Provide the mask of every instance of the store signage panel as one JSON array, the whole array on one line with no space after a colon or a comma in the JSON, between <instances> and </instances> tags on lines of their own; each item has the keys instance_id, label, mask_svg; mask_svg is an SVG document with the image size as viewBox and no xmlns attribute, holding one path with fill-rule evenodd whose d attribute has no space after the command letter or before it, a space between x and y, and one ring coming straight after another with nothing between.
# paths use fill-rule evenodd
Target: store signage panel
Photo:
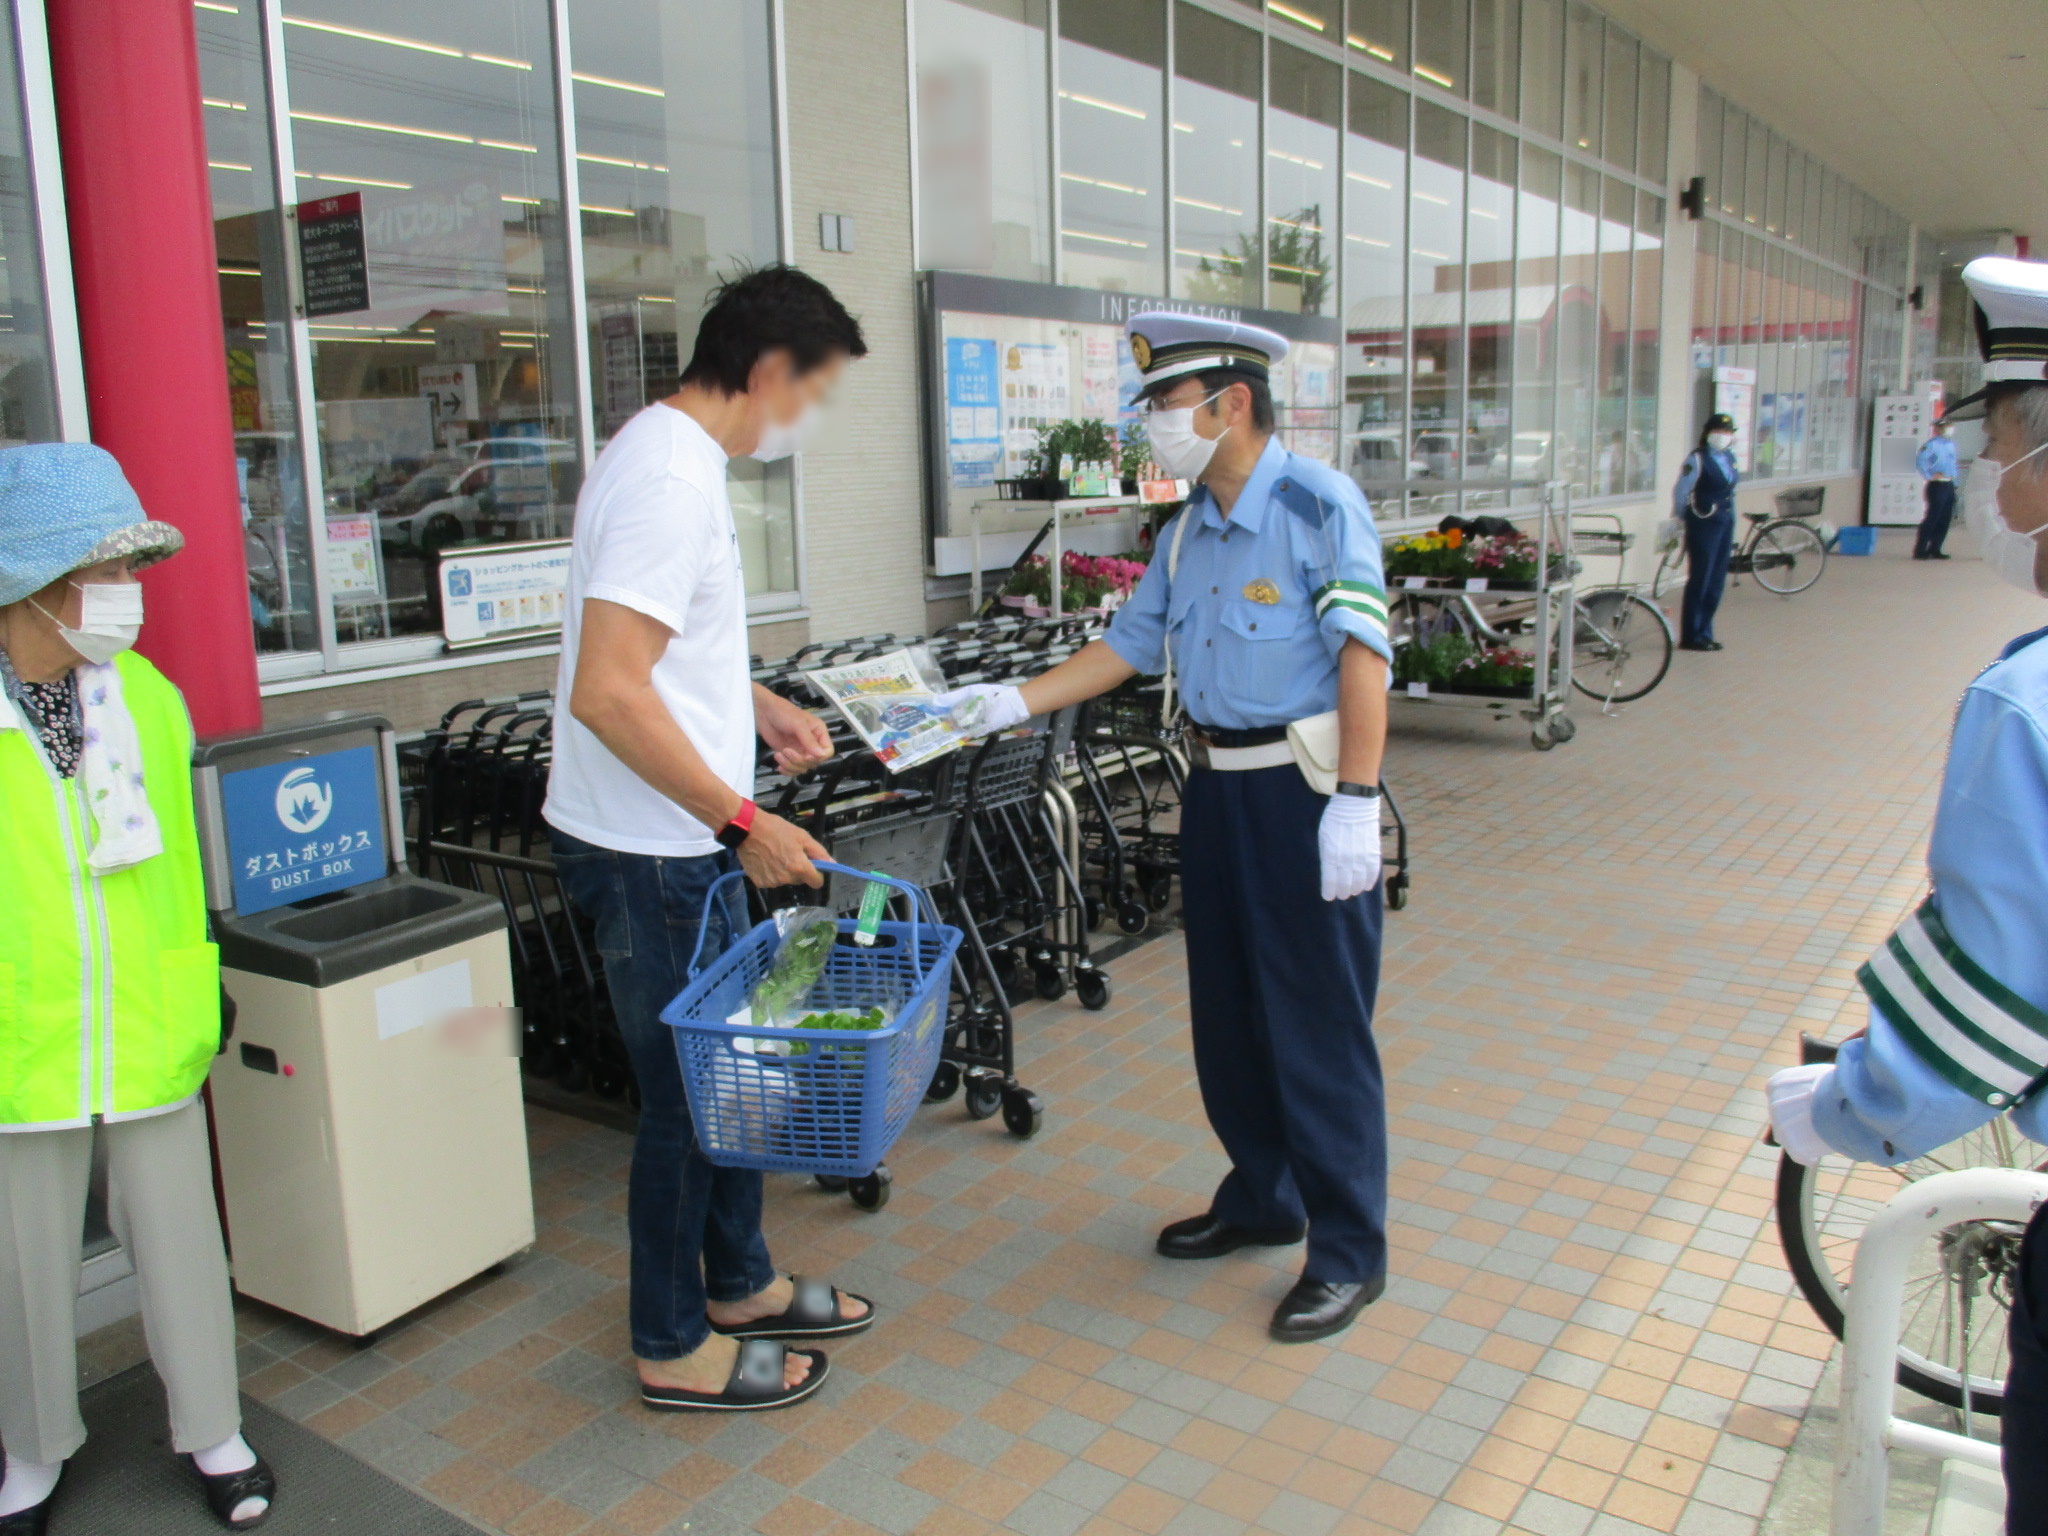
<instances>
[{"instance_id":1,"label":"store signage panel","mask_svg":"<svg viewBox=\"0 0 2048 1536\"><path fill-rule=\"evenodd\" d=\"M305 315L309 317L365 311L370 307L369 277L361 194L354 192L297 204L296 213Z\"/></svg>"},{"instance_id":2,"label":"store signage panel","mask_svg":"<svg viewBox=\"0 0 2048 1536\"><path fill-rule=\"evenodd\" d=\"M244 916L377 880L389 873L378 749L366 745L223 774L221 792L237 911Z\"/></svg>"},{"instance_id":3,"label":"store signage panel","mask_svg":"<svg viewBox=\"0 0 2048 1536\"><path fill-rule=\"evenodd\" d=\"M559 633L563 621L571 546L570 539L453 548L443 551L438 572L445 638L451 649Z\"/></svg>"}]
</instances>

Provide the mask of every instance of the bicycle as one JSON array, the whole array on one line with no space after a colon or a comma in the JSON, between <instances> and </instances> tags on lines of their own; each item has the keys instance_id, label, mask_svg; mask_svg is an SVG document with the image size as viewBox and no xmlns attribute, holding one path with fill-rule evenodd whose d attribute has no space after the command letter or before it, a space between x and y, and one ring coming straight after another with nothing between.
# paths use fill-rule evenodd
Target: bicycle
<instances>
[{"instance_id":1,"label":"bicycle","mask_svg":"<svg viewBox=\"0 0 2048 1536\"><path fill-rule=\"evenodd\" d=\"M1817 501L1810 511L1797 514L1747 512L1741 515L1750 525L1748 535L1730 557L1729 570L1731 581L1742 575L1753 575L1760 587L1784 597L1808 590L1821 577L1827 560L1826 542L1805 519L1819 514ZM1682 539L1664 554L1652 584L1652 596L1661 598L1683 586L1687 564L1686 546Z\"/></svg>"},{"instance_id":2,"label":"bicycle","mask_svg":"<svg viewBox=\"0 0 2048 1536\"><path fill-rule=\"evenodd\" d=\"M1897 1381L1908 1389L1969 1416L2001 1414L2008 1358L2007 1331L2023 1224L2002 1221L1964 1221L1941 1230L1917 1250L1909 1270L1898 1352ZM1781 1155L1774 1208L1780 1239L1795 1282L1824 1325L1839 1339L1843 1336L1846 1296L1858 1242L1868 1222L1901 1187L1940 1172L1984 1166L2048 1172L2048 1163L2002 1116L1937 1151L1892 1169L1831 1155L1810 1168ZM1802 1035L1801 1064L1831 1062L1837 1045Z\"/></svg>"}]
</instances>

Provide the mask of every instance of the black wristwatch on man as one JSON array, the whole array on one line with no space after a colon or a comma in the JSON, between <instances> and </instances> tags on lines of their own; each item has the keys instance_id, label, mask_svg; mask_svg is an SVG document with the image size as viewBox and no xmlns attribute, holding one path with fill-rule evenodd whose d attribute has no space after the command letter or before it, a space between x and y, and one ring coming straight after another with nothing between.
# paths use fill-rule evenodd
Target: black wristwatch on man
<instances>
[{"instance_id":1,"label":"black wristwatch on man","mask_svg":"<svg viewBox=\"0 0 2048 1536\"><path fill-rule=\"evenodd\" d=\"M1348 781L1339 781L1334 788L1337 795L1368 799L1378 799L1380 792L1376 785L1370 786Z\"/></svg>"}]
</instances>

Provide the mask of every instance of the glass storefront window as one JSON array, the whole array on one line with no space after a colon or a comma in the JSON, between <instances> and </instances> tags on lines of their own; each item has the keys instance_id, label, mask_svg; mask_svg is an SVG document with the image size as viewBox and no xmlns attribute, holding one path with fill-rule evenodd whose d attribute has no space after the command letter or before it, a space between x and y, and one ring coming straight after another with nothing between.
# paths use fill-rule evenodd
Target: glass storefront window
<instances>
[{"instance_id":1,"label":"glass storefront window","mask_svg":"<svg viewBox=\"0 0 2048 1536\"><path fill-rule=\"evenodd\" d=\"M1045 0L916 0L920 265L1042 282L1051 280L1051 213Z\"/></svg>"},{"instance_id":2,"label":"glass storefront window","mask_svg":"<svg viewBox=\"0 0 2048 1536\"><path fill-rule=\"evenodd\" d=\"M1166 44L1164 0L1093 0L1092 4L1063 6L1060 17L1059 94L1062 280L1069 285L1149 293L1161 292L1164 282L1165 209L1161 121Z\"/></svg>"},{"instance_id":3,"label":"glass storefront window","mask_svg":"<svg viewBox=\"0 0 2048 1536\"><path fill-rule=\"evenodd\" d=\"M1410 24L1410 0L1348 0L1345 46L1396 69L1405 70L1408 64Z\"/></svg>"},{"instance_id":4,"label":"glass storefront window","mask_svg":"<svg viewBox=\"0 0 2048 1536\"><path fill-rule=\"evenodd\" d=\"M1517 203L1513 434L1507 451L1496 453L1491 476L1531 482L1554 478L1561 472L1555 436L1557 364L1562 322L1559 300L1559 225L1563 161L1555 153L1524 142L1521 147L1521 175ZM1522 488L1511 493L1517 504L1535 500L1535 491Z\"/></svg>"},{"instance_id":5,"label":"glass storefront window","mask_svg":"<svg viewBox=\"0 0 2048 1536\"><path fill-rule=\"evenodd\" d=\"M1401 515L1402 494L1381 489L1408 479L1406 448L1407 321L1404 294L1409 131L1407 94L1363 74L1348 76L1349 109L1344 162L1344 466L1384 514Z\"/></svg>"},{"instance_id":6,"label":"glass storefront window","mask_svg":"<svg viewBox=\"0 0 2048 1536\"><path fill-rule=\"evenodd\" d=\"M1773 234L1784 233L1786 221L1788 165L1788 145L1780 136L1773 134L1770 139L1769 157L1767 169L1767 190L1765 220L1766 229Z\"/></svg>"},{"instance_id":7,"label":"glass storefront window","mask_svg":"<svg viewBox=\"0 0 2048 1536\"><path fill-rule=\"evenodd\" d=\"M1569 0L1566 17L1563 139L1580 150L1598 152L1601 123L1603 22L1598 12L1580 0Z\"/></svg>"},{"instance_id":8,"label":"glass storefront window","mask_svg":"<svg viewBox=\"0 0 2048 1536\"><path fill-rule=\"evenodd\" d=\"M1594 464L1595 398L1598 388L1601 319L1598 258L1601 208L1599 172L1574 161L1564 164L1564 195L1560 226L1559 292L1556 347L1558 360L1557 433L1557 476L1570 482L1574 496L1592 495Z\"/></svg>"},{"instance_id":9,"label":"glass storefront window","mask_svg":"<svg viewBox=\"0 0 2048 1536\"><path fill-rule=\"evenodd\" d=\"M1343 115L1341 67L1276 40L1271 45L1267 161L1267 247L1268 287L1266 307L1309 314L1334 314L1336 307L1335 237L1338 210L1339 140Z\"/></svg>"},{"instance_id":10,"label":"glass storefront window","mask_svg":"<svg viewBox=\"0 0 2048 1536\"><path fill-rule=\"evenodd\" d=\"M1269 14L1313 36L1334 43L1339 35L1341 24L1342 0L1269 0L1267 8Z\"/></svg>"},{"instance_id":11,"label":"glass storefront window","mask_svg":"<svg viewBox=\"0 0 2048 1536\"><path fill-rule=\"evenodd\" d=\"M1713 190L1719 201L1723 213L1737 218L1741 216L1744 191L1748 125L1746 115L1724 102L1719 160L1719 179Z\"/></svg>"},{"instance_id":12,"label":"glass storefront window","mask_svg":"<svg viewBox=\"0 0 2048 1536\"><path fill-rule=\"evenodd\" d=\"M1261 284L1259 133L1263 46L1261 34L1181 2L1176 9L1176 80L1173 130L1175 182L1173 296L1207 302L1259 305Z\"/></svg>"},{"instance_id":13,"label":"glass storefront window","mask_svg":"<svg viewBox=\"0 0 2048 1536\"><path fill-rule=\"evenodd\" d=\"M1564 0L1523 0L1521 28L1522 53L1521 84L1521 121L1532 130L1555 138L1563 135L1564 45Z\"/></svg>"},{"instance_id":14,"label":"glass storefront window","mask_svg":"<svg viewBox=\"0 0 2048 1536\"><path fill-rule=\"evenodd\" d=\"M1658 396L1661 362L1661 305L1664 264L1663 237L1666 201L1653 193L1639 190L1635 195L1630 332L1631 368L1630 405L1627 429L1626 491L1651 490L1656 470Z\"/></svg>"},{"instance_id":15,"label":"glass storefront window","mask_svg":"<svg viewBox=\"0 0 2048 1536\"><path fill-rule=\"evenodd\" d=\"M1636 40L1612 25L1606 28L1605 54L1604 121L1601 156L1609 163L1631 172L1636 168L1637 126L1638 45Z\"/></svg>"},{"instance_id":16,"label":"glass storefront window","mask_svg":"<svg viewBox=\"0 0 2048 1536\"><path fill-rule=\"evenodd\" d=\"M1467 155L1467 119L1442 107L1419 100L1415 103L1414 144L1410 189L1410 310L1413 332L1410 459L1419 466L1418 478L1461 479L1464 363L1464 167ZM1420 509L1432 512L1456 510L1456 491L1444 498L1428 497Z\"/></svg>"},{"instance_id":17,"label":"glass storefront window","mask_svg":"<svg viewBox=\"0 0 2048 1536\"><path fill-rule=\"evenodd\" d=\"M310 555L304 467L297 428L289 348L291 311L263 71L260 18L254 6L194 10L227 367L255 645L260 653L319 651L321 640Z\"/></svg>"},{"instance_id":18,"label":"glass storefront window","mask_svg":"<svg viewBox=\"0 0 2048 1536\"><path fill-rule=\"evenodd\" d=\"M1602 206L1599 229L1599 347L1594 426L1589 482L1592 495L1617 495L1628 489L1628 408L1632 354L1632 282L1635 229L1635 191L1628 183L1609 177L1601 185Z\"/></svg>"},{"instance_id":19,"label":"glass storefront window","mask_svg":"<svg viewBox=\"0 0 2048 1536\"><path fill-rule=\"evenodd\" d=\"M1670 105L1670 62L1645 46L1641 51L1639 78L1639 95L1636 170L1644 177L1661 183L1667 180L1667 157Z\"/></svg>"},{"instance_id":20,"label":"glass storefront window","mask_svg":"<svg viewBox=\"0 0 2048 1536\"><path fill-rule=\"evenodd\" d=\"M1429 83L1462 96L1469 94L1470 85L1467 77L1469 0L1416 0L1413 74Z\"/></svg>"},{"instance_id":21,"label":"glass storefront window","mask_svg":"<svg viewBox=\"0 0 2048 1536\"><path fill-rule=\"evenodd\" d=\"M1515 141L1484 125L1473 124L1467 199L1466 321L1468 338L1467 399L1459 465L1468 478L1488 478L1493 458L1508 445L1512 410L1515 192ZM1506 500L1499 492L1469 493L1467 506L1501 505Z\"/></svg>"},{"instance_id":22,"label":"glass storefront window","mask_svg":"<svg viewBox=\"0 0 2048 1536\"><path fill-rule=\"evenodd\" d=\"M1471 96L1475 105L1514 120L1519 111L1519 72L1521 53L1520 10L1516 0L1473 0L1471 25L1472 35Z\"/></svg>"},{"instance_id":23,"label":"glass storefront window","mask_svg":"<svg viewBox=\"0 0 2048 1536\"><path fill-rule=\"evenodd\" d=\"M4 93L4 108L0 108L0 257L4 257L5 271L0 273L0 447L61 438L51 357L48 307L39 248L18 62L11 33L0 43L0 93Z\"/></svg>"},{"instance_id":24,"label":"glass storefront window","mask_svg":"<svg viewBox=\"0 0 2048 1536\"><path fill-rule=\"evenodd\" d=\"M570 0L570 34L593 396L599 447L642 407L673 392L692 349L697 318L711 289L743 265L771 261L779 254L769 20L765 0ZM732 464L731 495L749 596L792 592L797 585L793 477L789 464L740 459Z\"/></svg>"}]
</instances>

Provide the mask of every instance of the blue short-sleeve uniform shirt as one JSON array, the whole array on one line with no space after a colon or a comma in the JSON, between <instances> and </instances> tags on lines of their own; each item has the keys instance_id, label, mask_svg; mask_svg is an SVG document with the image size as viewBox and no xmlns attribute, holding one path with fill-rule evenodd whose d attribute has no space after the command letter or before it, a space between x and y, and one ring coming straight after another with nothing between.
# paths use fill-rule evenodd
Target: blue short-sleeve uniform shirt
<instances>
[{"instance_id":1,"label":"blue short-sleeve uniform shirt","mask_svg":"<svg viewBox=\"0 0 2048 1536\"><path fill-rule=\"evenodd\" d=\"M1230 731L1280 726L1336 708L1339 653L1354 638L1391 662L1380 543L1367 502L1353 481L1328 466L1292 453L1271 437L1227 520L1203 486L1161 533L1149 569L1106 633L1109 646L1141 674L1163 673L1169 644L1183 706L1196 723ZM1180 521L1190 519L1175 573L1169 578L1170 553Z\"/></svg>"}]
</instances>

